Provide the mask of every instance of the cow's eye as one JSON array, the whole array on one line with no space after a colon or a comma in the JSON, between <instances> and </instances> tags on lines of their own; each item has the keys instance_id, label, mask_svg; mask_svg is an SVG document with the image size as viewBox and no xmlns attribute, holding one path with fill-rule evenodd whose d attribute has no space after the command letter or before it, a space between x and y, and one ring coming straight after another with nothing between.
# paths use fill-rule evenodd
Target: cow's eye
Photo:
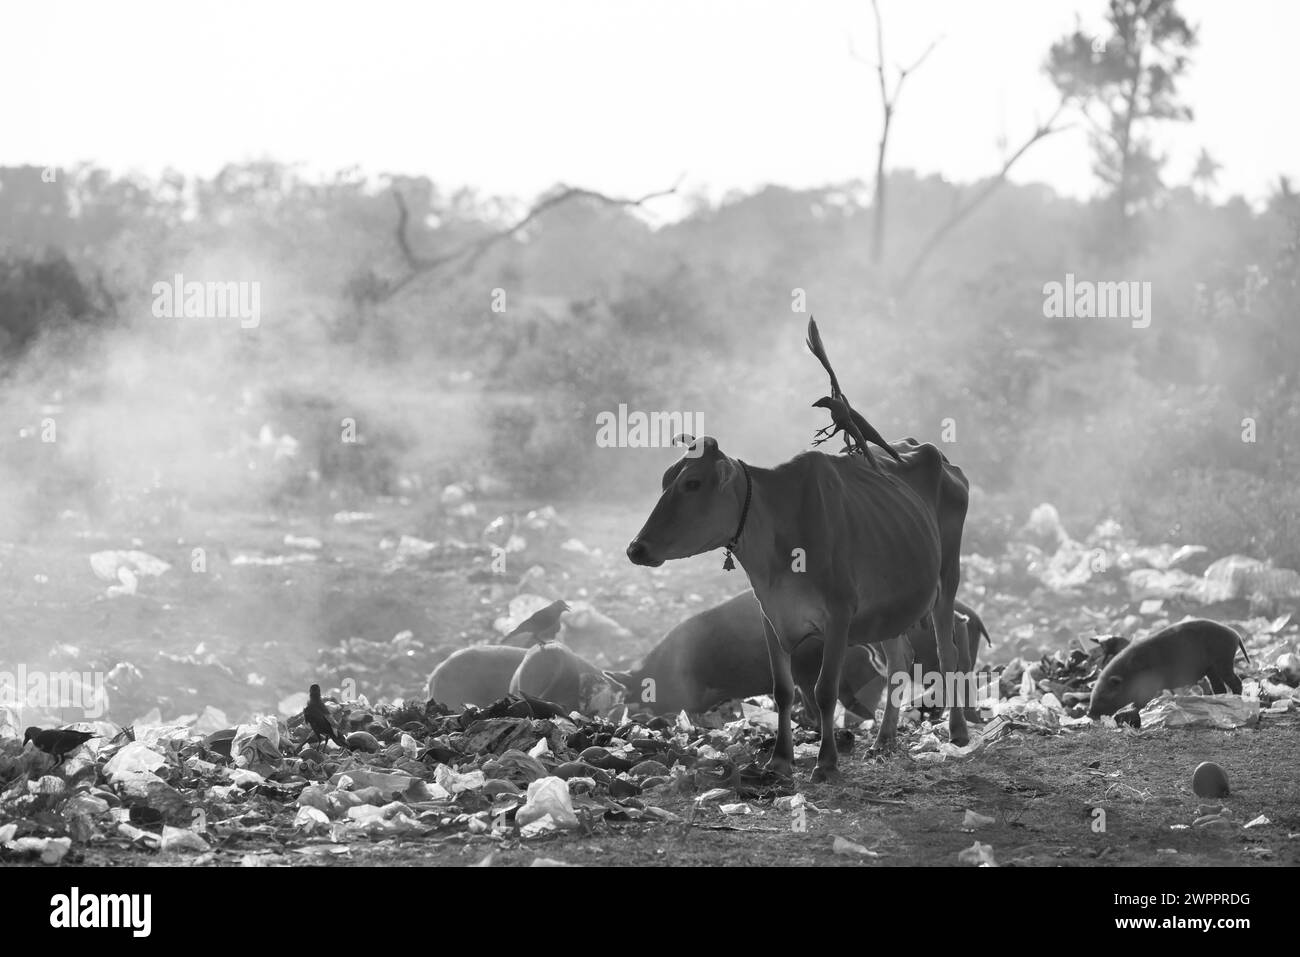
<instances>
[{"instance_id":1,"label":"cow's eye","mask_svg":"<svg viewBox=\"0 0 1300 957\"><path fill-rule=\"evenodd\" d=\"M689 492L698 491L701 486L701 480L693 478L685 481L683 485L684 490Z\"/></svg>"}]
</instances>

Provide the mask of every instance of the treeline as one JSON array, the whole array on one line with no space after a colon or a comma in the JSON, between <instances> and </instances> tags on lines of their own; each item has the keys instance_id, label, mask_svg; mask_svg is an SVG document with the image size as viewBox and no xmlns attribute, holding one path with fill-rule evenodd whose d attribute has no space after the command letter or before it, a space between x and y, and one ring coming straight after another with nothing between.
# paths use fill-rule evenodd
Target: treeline
<instances>
[{"instance_id":1,"label":"treeline","mask_svg":"<svg viewBox=\"0 0 1300 957\"><path fill-rule=\"evenodd\" d=\"M715 409L719 428L755 410L802 409L809 365L797 345L807 309L819 317L849 392L887 432L938 440L947 421L957 430L953 452L979 487L971 542L989 548L1026 507L1050 499L1077 523L1114 515L1148 538L1194 541L1300 563L1300 499L1291 478L1300 462L1300 397L1294 359L1300 352L1300 200L1283 184L1261 209L1237 199L1216 205L1190 186L1169 189L1125 227L1127 252L1117 259L1111 205L1062 199L1046 187L1006 185L952 232L918 275L905 282L917 251L956 205L980 187L891 173L889 243L873 264L870 195L860 182L799 191L775 187L696 206L677 223L654 223L655 206L634 207L577 194L513 231L528 209L467 191L445 192L428 178L342 174L321 182L277 163L230 166L215 177L117 177L99 169L0 169L0 326L7 375L14 376L44 331L85 344L107 328L119 335L157 334L149 307L151 285L181 272L194 279L263 281L266 319L241 352L239 370L251 380L288 356L304 356L298 387L330 392L325 372L314 383L309 361L336 359L417 376L429 392L459 394L485 438L467 453L526 495L616 494L640 467L601 454L593 442L595 415L624 403L643 409ZM1151 324L1141 330L1122 320L1045 319L1044 286L1069 274L1085 280L1151 282Z\"/></svg>"}]
</instances>

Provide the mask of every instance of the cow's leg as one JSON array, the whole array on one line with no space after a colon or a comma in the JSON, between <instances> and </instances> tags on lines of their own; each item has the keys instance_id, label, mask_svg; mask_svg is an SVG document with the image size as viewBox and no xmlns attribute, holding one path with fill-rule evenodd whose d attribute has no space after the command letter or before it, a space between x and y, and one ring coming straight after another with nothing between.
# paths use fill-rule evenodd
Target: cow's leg
<instances>
[{"instance_id":1,"label":"cow's leg","mask_svg":"<svg viewBox=\"0 0 1300 957\"><path fill-rule=\"evenodd\" d=\"M905 675L910 671L914 658L912 648L906 638L899 637L882 643L885 659L886 689L884 710L875 741L872 747L872 751L883 751L892 749L896 743L896 733L899 711L899 691L902 687L899 678L900 674Z\"/></svg>"},{"instance_id":2,"label":"cow's leg","mask_svg":"<svg viewBox=\"0 0 1300 957\"><path fill-rule=\"evenodd\" d=\"M980 721L979 709L974 706L977 693L974 676L975 661L978 655L979 633L973 622L966 616L955 611L953 631L958 656L959 668L966 677L966 686L968 698L964 704L963 715L967 721Z\"/></svg>"},{"instance_id":3,"label":"cow's leg","mask_svg":"<svg viewBox=\"0 0 1300 957\"><path fill-rule=\"evenodd\" d=\"M969 734L963 709L964 675L958 674L960 667L957 650L953 638L953 624L956 575L944 573L932 613L932 619L940 670L943 674L945 695L950 689L957 692L955 700L946 700L949 711L950 742L959 746L968 744Z\"/></svg>"},{"instance_id":4,"label":"cow's leg","mask_svg":"<svg viewBox=\"0 0 1300 957\"><path fill-rule=\"evenodd\" d=\"M789 657L791 672L798 696L802 703L809 722L816 722L818 717L813 689L820 666L820 641L803 641L795 647Z\"/></svg>"},{"instance_id":5,"label":"cow's leg","mask_svg":"<svg viewBox=\"0 0 1300 957\"><path fill-rule=\"evenodd\" d=\"M813 783L836 781L840 776L838 768L838 754L834 731L834 711L839 692L842 674L843 662L847 648L848 630L846 621L832 621L824 634L822 664L815 687L815 695L821 722L821 742L817 764L812 776Z\"/></svg>"},{"instance_id":6,"label":"cow's leg","mask_svg":"<svg viewBox=\"0 0 1300 957\"><path fill-rule=\"evenodd\" d=\"M792 777L793 747L791 713L794 695L794 685L790 658L782 647L770 622L764 615L763 622L765 636L773 678L773 695L778 711L778 729L773 753L767 765L769 769L784 777Z\"/></svg>"}]
</instances>

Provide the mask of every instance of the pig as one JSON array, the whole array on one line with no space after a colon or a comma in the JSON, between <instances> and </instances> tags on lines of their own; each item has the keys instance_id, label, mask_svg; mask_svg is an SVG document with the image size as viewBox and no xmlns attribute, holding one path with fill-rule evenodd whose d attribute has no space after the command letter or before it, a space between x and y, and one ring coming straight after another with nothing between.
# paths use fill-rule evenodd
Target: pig
<instances>
[{"instance_id":1,"label":"pig","mask_svg":"<svg viewBox=\"0 0 1300 957\"><path fill-rule=\"evenodd\" d=\"M600 669L586 661L562 643L553 641L535 645L528 649L509 682L508 691L513 694L521 692L557 705L566 712L597 713L616 704L617 687Z\"/></svg>"},{"instance_id":2,"label":"pig","mask_svg":"<svg viewBox=\"0 0 1300 957\"><path fill-rule=\"evenodd\" d=\"M605 674L626 689L628 703L661 714L704 711L729 699L772 693L772 675L763 633L761 608L753 592L748 590L675 626L644 658L640 666L629 672ZM885 667L885 653L889 642L876 646L849 645L843 667L839 698L847 709L857 714L872 715L886 682L879 674ZM821 662L821 641L809 637L792 654L792 671L808 702ZM916 654L924 670L939 670L933 636L916 627L908 632L908 639L920 649ZM956 610L970 616L975 627L970 629L972 652L986 631L974 611L958 601Z\"/></svg>"},{"instance_id":3,"label":"pig","mask_svg":"<svg viewBox=\"0 0 1300 957\"><path fill-rule=\"evenodd\" d=\"M504 645L478 645L457 650L435 668L428 679L427 697L455 711L461 711L469 704L485 706L509 694L512 678L525 657L526 649Z\"/></svg>"},{"instance_id":4,"label":"pig","mask_svg":"<svg viewBox=\"0 0 1300 957\"><path fill-rule=\"evenodd\" d=\"M1213 692L1240 694L1243 685L1234 670L1233 663L1238 647L1249 660L1239 634L1224 625L1208 619L1192 619L1168 627L1125 648L1104 667L1095 684L1090 702L1089 715L1093 719L1113 714L1128 704L1140 708L1166 689L1173 689L1194 683L1207 676Z\"/></svg>"}]
</instances>

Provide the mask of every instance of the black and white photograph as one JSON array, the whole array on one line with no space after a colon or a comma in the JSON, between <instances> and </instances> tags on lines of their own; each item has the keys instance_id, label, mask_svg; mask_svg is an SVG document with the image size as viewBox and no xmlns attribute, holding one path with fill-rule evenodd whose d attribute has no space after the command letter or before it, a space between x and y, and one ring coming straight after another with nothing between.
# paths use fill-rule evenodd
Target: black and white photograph
<instances>
[{"instance_id":1,"label":"black and white photograph","mask_svg":"<svg viewBox=\"0 0 1300 957\"><path fill-rule=\"evenodd\" d=\"M770 883L753 869L833 866L905 909L1024 891L1023 907L1068 925L1077 906L1098 928L1196 930L1222 941L1280 918L1252 890L1272 868L1300 865L1300 246L1300 4L1281 0L858 0L226 2L4 3L0 97L0 881L54 887L21 916L34 926L151 936L150 894L115 894L117 878L165 894L190 882L256 911L293 892L298 933L360 906L345 868L721 868L704 881ZM529 883L548 913L638 899L565 880ZM992 868L960 892L889 881L897 868ZM1074 871L1088 894L1026 878L1025 867ZM294 882L244 884L265 868L294 868Z\"/></svg>"}]
</instances>

